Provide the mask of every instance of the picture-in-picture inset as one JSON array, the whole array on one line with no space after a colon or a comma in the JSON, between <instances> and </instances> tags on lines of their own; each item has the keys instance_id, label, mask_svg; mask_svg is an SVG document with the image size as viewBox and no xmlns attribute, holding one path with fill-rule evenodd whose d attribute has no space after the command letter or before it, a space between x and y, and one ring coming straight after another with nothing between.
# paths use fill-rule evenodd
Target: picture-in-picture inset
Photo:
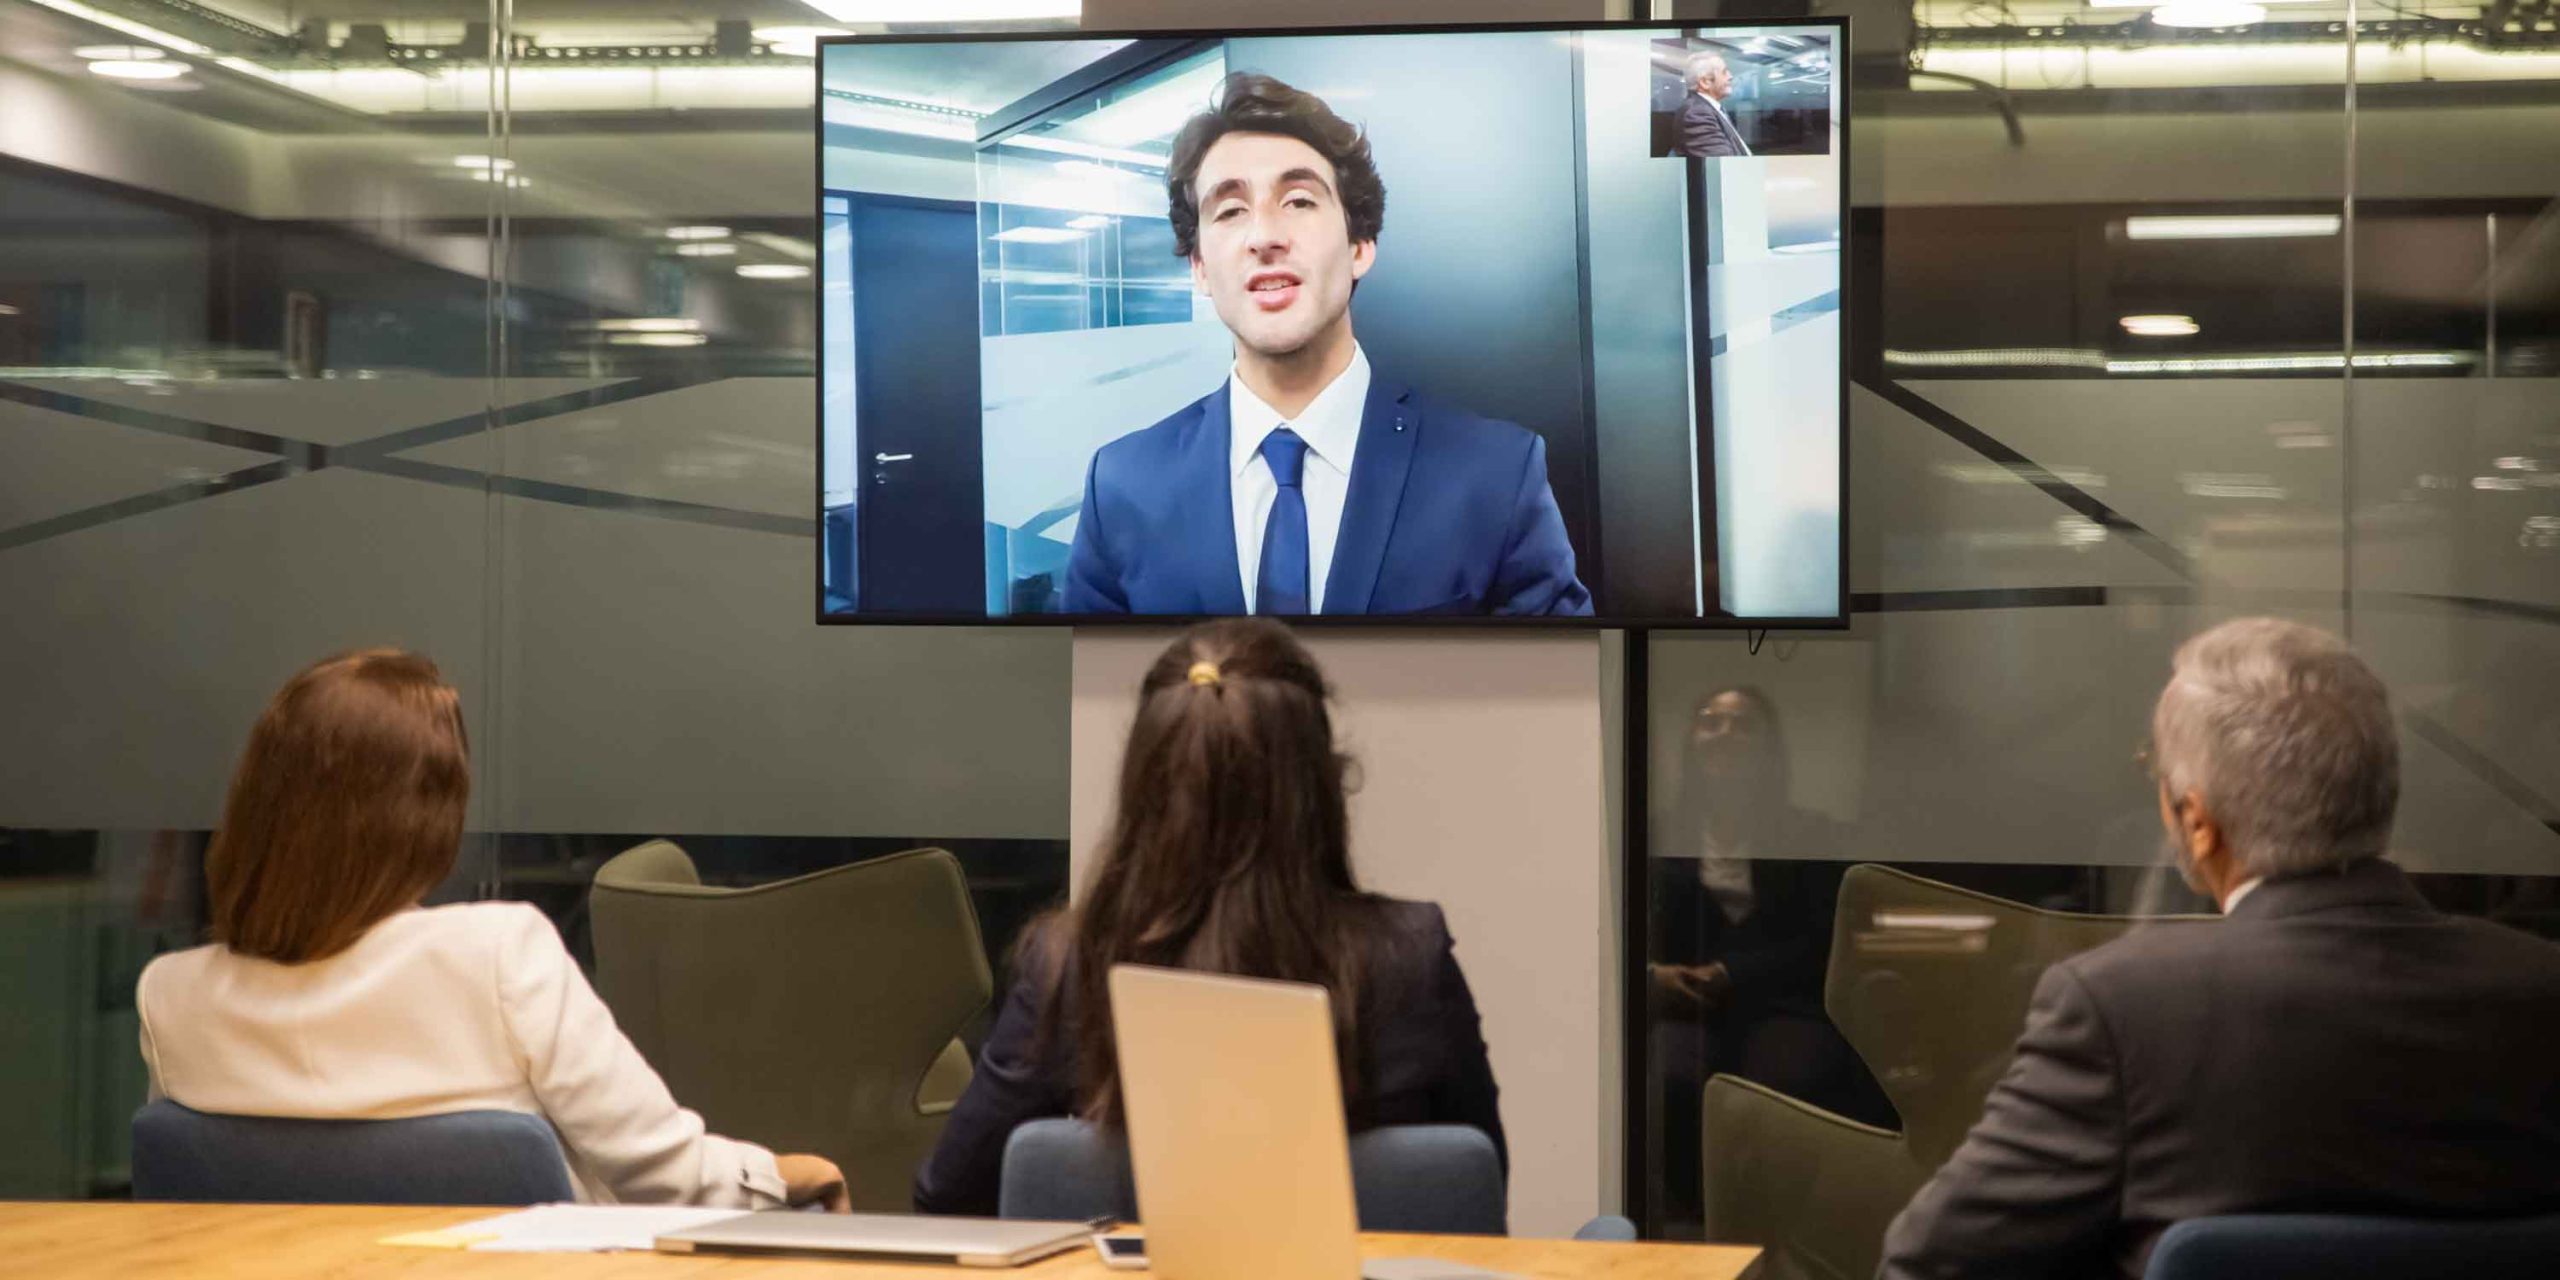
<instances>
[{"instance_id":1,"label":"picture-in-picture inset","mask_svg":"<svg viewBox=\"0 0 2560 1280\"><path fill-rule=\"evenodd\" d=\"M1698 36L1652 41L1651 70L1652 155L1659 157L1714 159L1791 155L1825 155L1831 151L1832 46L1827 34L1788 32L1746 35Z\"/></svg>"}]
</instances>

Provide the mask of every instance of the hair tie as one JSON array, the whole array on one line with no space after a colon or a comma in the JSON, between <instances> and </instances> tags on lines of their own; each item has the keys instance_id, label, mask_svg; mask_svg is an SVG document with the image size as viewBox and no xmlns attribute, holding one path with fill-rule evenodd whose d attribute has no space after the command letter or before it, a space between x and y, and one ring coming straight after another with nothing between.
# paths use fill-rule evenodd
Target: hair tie
<instances>
[{"instance_id":1,"label":"hair tie","mask_svg":"<svg viewBox=\"0 0 2560 1280\"><path fill-rule=\"evenodd\" d=\"M1219 666L1215 663L1206 660L1195 662L1189 669L1188 678L1193 686L1215 686L1220 684L1222 676Z\"/></svg>"}]
</instances>

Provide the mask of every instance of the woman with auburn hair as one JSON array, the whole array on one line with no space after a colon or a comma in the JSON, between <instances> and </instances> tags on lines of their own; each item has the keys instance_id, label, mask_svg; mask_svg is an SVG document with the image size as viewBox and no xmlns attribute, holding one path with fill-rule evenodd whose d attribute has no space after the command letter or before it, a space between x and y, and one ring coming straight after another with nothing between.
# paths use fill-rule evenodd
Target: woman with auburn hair
<instances>
[{"instance_id":1,"label":"woman with auburn hair","mask_svg":"<svg viewBox=\"0 0 2560 1280\"><path fill-rule=\"evenodd\" d=\"M140 977L136 1000L152 1093L198 1111L270 1117L382 1119L487 1109L539 1114L558 1132L581 1200L764 1208L809 1203L848 1208L841 1173L831 1162L707 1134L700 1116L681 1107L613 1021L544 915L525 903L485 902L423 908L420 900L453 870L469 797L469 755L457 694L428 659L391 648L333 656L298 673L275 695L250 734L205 863L213 944L155 959Z\"/></svg>"},{"instance_id":2,"label":"woman with auburn hair","mask_svg":"<svg viewBox=\"0 0 2560 1280\"><path fill-rule=\"evenodd\" d=\"M1504 1149L1497 1091L1473 1000L1439 907L1364 893L1351 871L1345 793L1350 760L1335 747L1322 672L1285 627L1263 618L1204 623L1181 635L1147 672L1122 762L1114 824L1080 903L1046 917L1026 934L1013 984L968 1087L916 1183L916 1206L927 1213L994 1213L1005 1141L1020 1123L1069 1115L1117 1128L1122 1112L1106 980L1111 965L1133 963L1320 984L1330 991L1348 1120L1354 1131L1393 1124L1448 1123L1476 1126Z\"/></svg>"}]
</instances>

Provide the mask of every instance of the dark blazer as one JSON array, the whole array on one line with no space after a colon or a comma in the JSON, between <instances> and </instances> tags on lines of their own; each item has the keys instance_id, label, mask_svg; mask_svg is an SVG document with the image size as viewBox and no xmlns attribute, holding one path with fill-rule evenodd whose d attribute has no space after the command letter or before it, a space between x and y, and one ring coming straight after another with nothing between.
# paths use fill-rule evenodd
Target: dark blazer
<instances>
[{"instance_id":1,"label":"dark blazer","mask_svg":"<svg viewBox=\"0 0 2560 1280\"><path fill-rule=\"evenodd\" d=\"M1322 611L1328 614L1484 614L1589 615L1593 609L1549 484L1543 438L1518 426L1429 401L1381 376L1372 376ZM1234 615L1246 612L1233 523L1228 386L1152 425L1101 447L1092 462L1066 571L1062 608L1072 614Z\"/></svg>"},{"instance_id":2,"label":"dark blazer","mask_svg":"<svg viewBox=\"0 0 2560 1280\"><path fill-rule=\"evenodd\" d=\"M2560 948L2511 929L2435 912L2391 863L2369 858L2342 870L2262 883L2213 929L2138 932L2051 967L2037 987L2014 1061L1967 1140L1889 1228L1881 1278L2139 1276L2160 1232L2181 1219L2244 1212L2329 1212L2398 1215L2512 1215L2560 1210Z\"/></svg>"},{"instance_id":3,"label":"dark blazer","mask_svg":"<svg viewBox=\"0 0 2560 1280\"><path fill-rule=\"evenodd\" d=\"M1838 898L1846 864L1808 860L1846 857L1850 846L1839 824L1821 815L1789 808L1777 822L1766 856L1749 863L1754 906L1739 922L1731 921L1700 880L1695 858L1658 856L1648 859L1654 899L1654 957L1669 963L1695 964L1721 960L1732 978L1734 999L1827 1017L1821 1004ZM1688 839L1690 831L1678 828L1675 838Z\"/></svg>"},{"instance_id":4,"label":"dark blazer","mask_svg":"<svg viewBox=\"0 0 2560 1280\"><path fill-rule=\"evenodd\" d=\"M1736 157L1748 154L1727 116L1705 95L1693 91L1685 96L1678 118L1678 155L1702 158Z\"/></svg>"},{"instance_id":5,"label":"dark blazer","mask_svg":"<svg viewBox=\"0 0 2560 1280\"><path fill-rule=\"evenodd\" d=\"M1386 1125L1436 1123L1471 1125L1485 1132L1508 1160L1496 1086L1473 999L1440 908L1433 904L1374 897L1367 905L1378 914L1376 963L1364 980L1358 1017L1360 1047L1357 1095L1347 1101L1349 1127L1355 1132ZM1055 963L1030 948L977 1062L975 1076L952 1112L936 1148L916 1176L914 1200L920 1212L990 1216L996 1212L1004 1147L1015 1126L1073 1113L1074 1062L1065 1031L1043 1035L1042 1020L1061 985Z\"/></svg>"}]
</instances>

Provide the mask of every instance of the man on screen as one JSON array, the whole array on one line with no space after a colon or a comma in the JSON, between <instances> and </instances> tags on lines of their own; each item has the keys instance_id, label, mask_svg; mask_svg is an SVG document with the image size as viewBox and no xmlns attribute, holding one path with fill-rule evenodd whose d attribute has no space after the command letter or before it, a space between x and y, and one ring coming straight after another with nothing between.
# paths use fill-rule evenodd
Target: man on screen
<instances>
[{"instance_id":1,"label":"man on screen","mask_svg":"<svg viewBox=\"0 0 2560 1280\"><path fill-rule=\"evenodd\" d=\"M1543 439L1523 428L1428 399L1372 369L1351 330L1350 295L1375 262L1386 194L1366 137L1317 98L1264 75L1228 76L1216 107L1193 118L1177 136L1166 177L1175 245L1234 338L1234 365L1226 384L1157 424L1106 444L1093 458L1066 572L1063 606L1068 613L1215 614L1589 614L1592 606L1547 479Z\"/></svg>"},{"instance_id":2,"label":"man on screen","mask_svg":"<svg viewBox=\"0 0 2560 1280\"><path fill-rule=\"evenodd\" d=\"M1688 62L1689 88L1678 119L1678 140L1674 154L1699 158L1747 157L1752 154L1737 126L1722 104L1732 93L1733 77L1726 60L1719 54L1706 52L1693 55Z\"/></svg>"}]
</instances>

